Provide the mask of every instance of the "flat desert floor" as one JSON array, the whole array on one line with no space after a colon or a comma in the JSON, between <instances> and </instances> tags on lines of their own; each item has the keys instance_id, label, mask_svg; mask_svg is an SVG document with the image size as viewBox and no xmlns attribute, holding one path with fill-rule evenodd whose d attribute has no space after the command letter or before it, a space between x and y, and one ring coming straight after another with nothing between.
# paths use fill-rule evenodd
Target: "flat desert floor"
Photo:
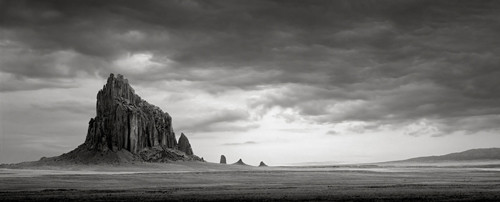
<instances>
[{"instance_id":1,"label":"flat desert floor","mask_svg":"<svg viewBox=\"0 0 500 202\"><path fill-rule=\"evenodd\" d=\"M121 166L48 167L33 169L20 169L0 168L0 201L12 201L49 200L102 201L106 200L119 201L127 200L132 201L233 201L237 200L250 201L345 201L483 201L500 201L500 167L449 167L429 166L425 167L407 166L331 166L305 167L257 167L230 165L222 165L210 163L183 162L171 164L148 164Z\"/></svg>"}]
</instances>

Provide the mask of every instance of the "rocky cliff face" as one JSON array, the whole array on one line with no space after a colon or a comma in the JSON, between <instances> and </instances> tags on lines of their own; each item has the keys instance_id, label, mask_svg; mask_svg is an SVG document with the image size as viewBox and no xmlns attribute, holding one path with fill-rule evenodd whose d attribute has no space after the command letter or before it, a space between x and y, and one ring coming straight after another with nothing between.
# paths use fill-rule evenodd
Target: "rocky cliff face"
<instances>
[{"instance_id":1,"label":"rocky cliff face","mask_svg":"<svg viewBox=\"0 0 500 202\"><path fill-rule=\"evenodd\" d=\"M202 160L193 154L192 149L186 136L182 134L179 142L183 143L179 149L173 129L171 116L156 106L150 104L137 95L126 79L121 75L114 76L112 73L103 88L97 93L96 116L90 120L86 139L84 144L67 154L62 155L61 157L74 159L80 156L79 154L104 154L114 153L125 154L129 156L131 160L136 159L154 162L165 162L173 160ZM92 153L86 151L92 151Z\"/></svg>"},{"instance_id":2,"label":"rocky cliff face","mask_svg":"<svg viewBox=\"0 0 500 202\"><path fill-rule=\"evenodd\" d=\"M85 144L91 149L96 149L100 151L105 151L109 150L116 151L124 149L136 154L143 149L158 146L169 148L176 148L177 144L172 127L172 119L168 113L164 113L161 109L141 99L134 91L125 78L121 75L115 77L112 73L107 81L106 85L97 93L96 117L90 120Z\"/></svg>"}]
</instances>

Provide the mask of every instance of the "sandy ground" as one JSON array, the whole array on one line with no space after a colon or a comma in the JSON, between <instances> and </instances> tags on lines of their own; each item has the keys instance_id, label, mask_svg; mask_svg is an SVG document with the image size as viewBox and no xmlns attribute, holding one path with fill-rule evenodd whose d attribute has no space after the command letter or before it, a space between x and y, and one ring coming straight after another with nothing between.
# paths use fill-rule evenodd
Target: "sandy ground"
<instances>
[{"instance_id":1,"label":"sandy ground","mask_svg":"<svg viewBox=\"0 0 500 202\"><path fill-rule=\"evenodd\" d=\"M149 201L179 200L190 201L232 201L236 200L259 201L288 201L299 200L322 201L342 200L355 201L373 200L394 201L500 201L500 169L496 167L405 167L383 166L337 166L297 167L269 167L265 168L205 163L186 162L171 164L144 164L124 166L80 166L60 168L56 167L48 167L33 169L12 169L0 168L0 201L55 200L96 201L110 200L119 201L126 200Z\"/></svg>"}]
</instances>

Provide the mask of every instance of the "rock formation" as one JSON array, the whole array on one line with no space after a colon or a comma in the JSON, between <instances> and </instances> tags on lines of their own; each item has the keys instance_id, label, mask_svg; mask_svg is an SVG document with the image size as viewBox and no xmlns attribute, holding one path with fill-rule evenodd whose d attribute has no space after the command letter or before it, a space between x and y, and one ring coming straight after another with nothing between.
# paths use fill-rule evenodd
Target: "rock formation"
<instances>
[{"instance_id":1,"label":"rock formation","mask_svg":"<svg viewBox=\"0 0 500 202\"><path fill-rule=\"evenodd\" d=\"M220 164L226 164L226 157L223 155L221 155L220 160Z\"/></svg>"},{"instance_id":2,"label":"rock formation","mask_svg":"<svg viewBox=\"0 0 500 202\"><path fill-rule=\"evenodd\" d=\"M259 167L267 167L267 166L262 160L259 165Z\"/></svg>"},{"instance_id":3,"label":"rock formation","mask_svg":"<svg viewBox=\"0 0 500 202\"><path fill-rule=\"evenodd\" d=\"M90 119L87 135L85 143L80 146L71 152L63 155L60 157L67 159L81 158L81 156L88 156L87 160L96 158L95 155L108 156L119 161L125 157L130 161L139 160L153 162L165 162L175 160L202 160L193 154L191 146L186 136L182 133L178 145L172 125L172 118L168 113L164 112L158 107L150 104L137 95L132 87L128 84L128 80L121 75L115 76L111 74L103 88L97 93L96 117Z\"/></svg>"},{"instance_id":4,"label":"rock formation","mask_svg":"<svg viewBox=\"0 0 500 202\"><path fill-rule=\"evenodd\" d=\"M177 144L172 126L172 120L169 114L164 112L159 108L143 100L137 95L129 84L127 79L124 79L122 75L115 77L112 73L107 81L106 85L97 93L96 116L90 120L85 144L91 149L95 149L99 151L105 151L109 150L116 151L124 149L136 154L143 149L158 146L169 148L176 148Z\"/></svg>"},{"instance_id":5,"label":"rock formation","mask_svg":"<svg viewBox=\"0 0 500 202\"><path fill-rule=\"evenodd\" d=\"M241 160L243 159L240 159L235 163L232 165L248 165L246 164Z\"/></svg>"},{"instance_id":6,"label":"rock formation","mask_svg":"<svg viewBox=\"0 0 500 202\"><path fill-rule=\"evenodd\" d=\"M181 133L181 135L179 139L178 145L178 149L189 155L193 155L193 152L190 144L188 138L183 134L185 133Z\"/></svg>"}]
</instances>

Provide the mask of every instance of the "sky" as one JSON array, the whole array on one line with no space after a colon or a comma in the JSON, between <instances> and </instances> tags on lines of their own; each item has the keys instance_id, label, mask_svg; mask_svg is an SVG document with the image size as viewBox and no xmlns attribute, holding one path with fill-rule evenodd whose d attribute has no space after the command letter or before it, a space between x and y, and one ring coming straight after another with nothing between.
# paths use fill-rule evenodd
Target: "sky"
<instances>
[{"instance_id":1,"label":"sky","mask_svg":"<svg viewBox=\"0 0 500 202\"><path fill-rule=\"evenodd\" d=\"M210 162L218 162L222 153L230 163L242 158L245 163L257 165L261 160L270 165L288 165L304 163L354 163L388 161L428 155L437 155L477 148L500 147L500 1L470 0L429 1L423 0L338 0L334 1L254 0L250 1L236 0L121 1L79 0L40 1L0 0L0 164L37 160L43 156L55 156L70 151L85 141L89 119L95 116L96 96L110 73L123 74L139 96L172 115L175 133L185 133L192 145L194 153Z\"/></svg>"}]
</instances>

